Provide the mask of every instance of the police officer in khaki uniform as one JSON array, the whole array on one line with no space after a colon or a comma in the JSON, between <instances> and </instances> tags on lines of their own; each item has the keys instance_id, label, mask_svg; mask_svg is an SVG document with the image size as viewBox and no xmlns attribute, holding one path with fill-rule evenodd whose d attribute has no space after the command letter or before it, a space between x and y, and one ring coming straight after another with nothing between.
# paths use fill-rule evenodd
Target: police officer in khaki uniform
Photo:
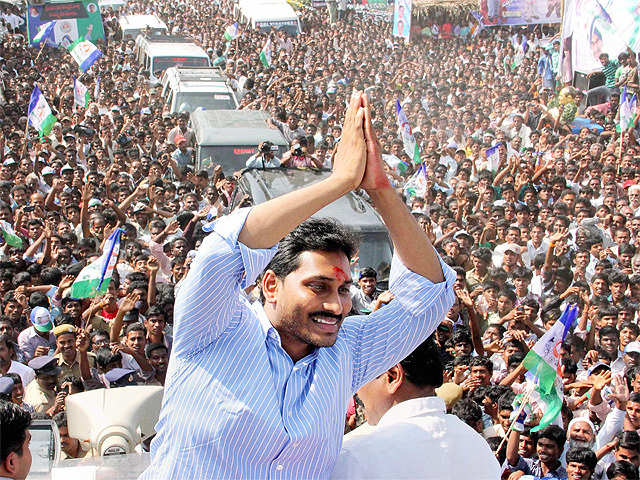
<instances>
[{"instance_id":1,"label":"police officer in khaki uniform","mask_svg":"<svg viewBox=\"0 0 640 480\"><path fill-rule=\"evenodd\" d=\"M57 380L61 370L58 364L58 360L51 356L40 356L31 360L28 365L35 371L36 377L25 389L24 402L32 406L37 413L45 413L50 416L64 409L64 400L66 396L65 392L61 392L56 395L57 391Z\"/></svg>"}]
</instances>

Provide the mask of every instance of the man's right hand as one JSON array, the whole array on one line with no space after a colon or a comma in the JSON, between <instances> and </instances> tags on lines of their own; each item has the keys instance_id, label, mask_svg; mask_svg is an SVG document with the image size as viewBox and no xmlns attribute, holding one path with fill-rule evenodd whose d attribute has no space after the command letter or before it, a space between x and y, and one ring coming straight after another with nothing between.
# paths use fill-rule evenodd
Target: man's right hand
<instances>
[{"instance_id":1,"label":"man's right hand","mask_svg":"<svg viewBox=\"0 0 640 480\"><path fill-rule=\"evenodd\" d=\"M37 357L41 356L45 356L49 354L49 348L44 346L37 346L34 353L34 358Z\"/></svg>"},{"instance_id":2,"label":"man's right hand","mask_svg":"<svg viewBox=\"0 0 640 480\"><path fill-rule=\"evenodd\" d=\"M345 185L349 192L359 186L364 175L366 165L367 155L363 126L364 114L364 108L362 104L362 92L355 90L352 95L349 106L346 112L343 127L343 133L337 148L337 152L334 160L332 176Z\"/></svg>"}]
</instances>

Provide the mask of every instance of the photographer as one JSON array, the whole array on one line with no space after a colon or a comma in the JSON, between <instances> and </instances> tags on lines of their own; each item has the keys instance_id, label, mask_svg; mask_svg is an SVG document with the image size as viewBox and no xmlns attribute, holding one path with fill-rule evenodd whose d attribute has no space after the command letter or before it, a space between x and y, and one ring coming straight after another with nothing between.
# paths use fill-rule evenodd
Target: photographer
<instances>
[{"instance_id":1,"label":"photographer","mask_svg":"<svg viewBox=\"0 0 640 480\"><path fill-rule=\"evenodd\" d=\"M282 160L282 165L286 167L307 168L322 168L323 164L321 160L316 159L308 154L307 147L307 137L303 136L295 136L292 142L290 150L283 155Z\"/></svg>"},{"instance_id":2,"label":"photographer","mask_svg":"<svg viewBox=\"0 0 640 480\"><path fill-rule=\"evenodd\" d=\"M257 152L246 161L246 168L277 168L281 166L281 161L273 153L278 151L278 147L269 141L264 141L259 144Z\"/></svg>"}]
</instances>

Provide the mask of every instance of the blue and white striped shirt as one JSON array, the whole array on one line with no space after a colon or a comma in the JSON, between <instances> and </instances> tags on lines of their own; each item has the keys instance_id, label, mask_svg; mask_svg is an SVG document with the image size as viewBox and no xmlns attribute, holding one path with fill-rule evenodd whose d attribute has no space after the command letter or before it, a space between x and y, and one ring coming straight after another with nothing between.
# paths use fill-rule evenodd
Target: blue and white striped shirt
<instances>
[{"instance_id":1,"label":"blue and white striped shirt","mask_svg":"<svg viewBox=\"0 0 640 480\"><path fill-rule=\"evenodd\" d=\"M158 433L151 446L152 463L139 479L148 480L173 479L248 479L259 478L292 479L328 478L341 447L347 402L357 389L405 357L435 329L454 301L453 284L456 278L455 272L441 262L446 281L436 284L410 271L395 259L392 264L390 286L396 297L391 303L370 315L348 317L343 322L336 343L331 347L321 348L295 363L281 346L279 334L272 326L261 306L251 305L242 292L268 264L277 249L252 250L237 241L249 209L245 209L217 221L213 232L204 241L176 298L173 349L166 379L162 411L156 429Z\"/></svg>"}]
</instances>

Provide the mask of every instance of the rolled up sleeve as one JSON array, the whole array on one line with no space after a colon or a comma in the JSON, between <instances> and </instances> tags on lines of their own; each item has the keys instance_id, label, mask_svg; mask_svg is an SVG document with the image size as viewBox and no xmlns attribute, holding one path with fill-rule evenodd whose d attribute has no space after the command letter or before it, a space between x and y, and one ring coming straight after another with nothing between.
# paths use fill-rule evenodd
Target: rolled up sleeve
<instances>
[{"instance_id":1,"label":"rolled up sleeve","mask_svg":"<svg viewBox=\"0 0 640 480\"><path fill-rule=\"evenodd\" d=\"M277 245L269 249L251 249L239 242L238 238L251 208L246 208L219 219L203 228L211 232L204 240L176 297L175 309L173 353L178 354L198 351L217 339L231 324L239 304L240 290L252 284L269 262L277 250Z\"/></svg>"},{"instance_id":2,"label":"rolled up sleeve","mask_svg":"<svg viewBox=\"0 0 640 480\"><path fill-rule=\"evenodd\" d=\"M405 267L399 259L394 256L390 277L390 289L395 298L387 305L368 316L359 315L347 318L341 331L351 350L353 361L353 373L352 384L354 392L360 387L406 357L435 330L453 304L455 297L453 286L456 279L456 273L438 257L444 276L444 281L435 283Z\"/></svg>"}]
</instances>

